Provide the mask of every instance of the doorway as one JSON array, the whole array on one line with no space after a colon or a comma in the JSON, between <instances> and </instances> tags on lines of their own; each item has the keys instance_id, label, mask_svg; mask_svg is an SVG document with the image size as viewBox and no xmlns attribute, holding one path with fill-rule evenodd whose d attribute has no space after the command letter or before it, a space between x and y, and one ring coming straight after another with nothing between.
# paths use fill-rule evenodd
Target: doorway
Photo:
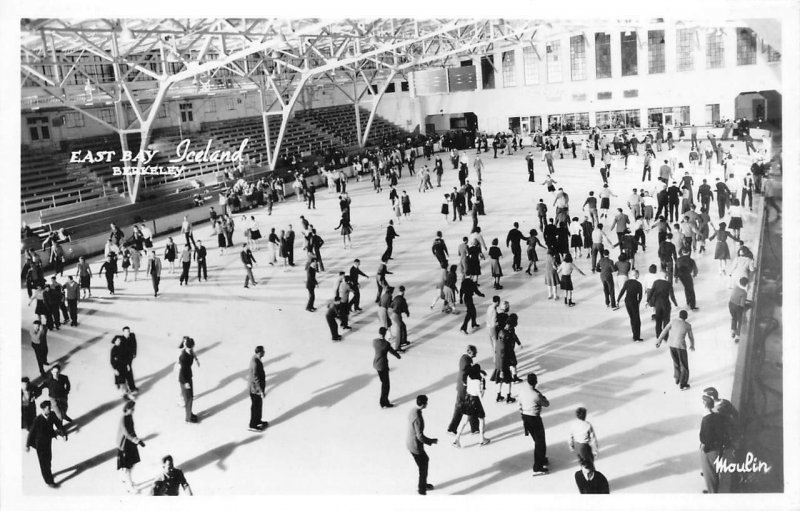
<instances>
[{"instance_id":1,"label":"doorway","mask_svg":"<svg viewBox=\"0 0 800 511\"><path fill-rule=\"evenodd\" d=\"M766 118L766 101L762 98L752 99L752 110L754 119L762 119Z\"/></svg>"}]
</instances>

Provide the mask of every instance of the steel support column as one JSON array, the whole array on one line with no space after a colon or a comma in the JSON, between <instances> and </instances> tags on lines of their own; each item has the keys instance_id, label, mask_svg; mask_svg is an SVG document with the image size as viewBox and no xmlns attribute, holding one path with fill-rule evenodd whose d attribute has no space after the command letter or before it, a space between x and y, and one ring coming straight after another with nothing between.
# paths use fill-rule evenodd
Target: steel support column
<instances>
[{"instance_id":1,"label":"steel support column","mask_svg":"<svg viewBox=\"0 0 800 511\"><path fill-rule=\"evenodd\" d=\"M388 87L391 83L397 71L392 70L386 81L379 91L378 95L373 97L373 104L363 136L363 140L359 137L359 144L363 149L366 145L371 128L378 106Z\"/></svg>"},{"instance_id":2,"label":"steel support column","mask_svg":"<svg viewBox=\"0 0 800 511\"><path fill-rule=\"evenodd\" d=\"M272 115L278 115L278 112L272 113L263 111L265 103L262 98L262 117L264 120L265 134L267 145L267 153L269 169L274 172L279 156L282 143L287 127L291 112L298 100L308 80L313 74L306 72L302 76L287 104L282 104L281 118L281 122L274 150L270 149L270 138L269 129L267 123L267 116Z\"/></svg>"},{"instance_id":3,"label":"steel support column","mask_svg":"<svg viewBox=\"0 0 800 511\"><path fill-rule=\"evenodd\" d=\"M353 98L355 114L355 120L357 136L357 140L360 147L364 147L361 143L362 137L362 132L360 124L360 115L359 102L360 96L358 95L357 86L358 79L356 72L353 75Z\"/></svg>"}]
</instances>

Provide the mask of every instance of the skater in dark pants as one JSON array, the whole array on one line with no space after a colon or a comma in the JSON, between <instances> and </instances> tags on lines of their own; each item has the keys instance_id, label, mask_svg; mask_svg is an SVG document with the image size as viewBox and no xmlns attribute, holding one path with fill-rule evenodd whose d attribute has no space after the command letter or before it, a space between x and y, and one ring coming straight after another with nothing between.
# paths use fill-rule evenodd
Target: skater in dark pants
<instances>
[{"instance_id":1,"label":"skater in dark pants","mask_svg":"<svg viewBox=\"0 0 800 511\"><path fill-rule=\"evenodd\" d=\"M675 273L676 277L681 283L684 289L686 302L687 306L693 310L697 310L696 301L696 297L694 287L694 279L698 273L698 269L695 261L691 258L689 249L682 249L681 254L675 265Z\"/></svg>"},{"instance_id":2,"label":"skater in dark pants","mask_svg":"<svg viewBox=\"0 0 800 511\"><path fill-rule=\"evenodd\" d=\"M389 377L388 354L390 353L398 359L402 359L400 355L385 338L387 330L385 327L379 327L379 337L373 340L374 355L373 366L377 372L381 383L381 390L379 404L381 408L391 408L395 406L389 401L390 381Z\"/></svg>"},{"instance_id":3,"label":"skater in dark pants","mask_svg":"<svg viewBox=\"0 0 800 511\"><path fill-rule=\"evenodd\" d=\"M400 236L396 232L393 226L393 222L391 219L387 228L385 239L387 248L381 258L384 263L391 259L393 248L393 239Z\"/></svg>"},{"instance_id":4,"label":"skater in dark pants","mask_svg":"<svg viewBox=\"0 0 800 511\"><path fill-rule=\"evenodd\" d=\"M50 364L47 360L48 351L47 336L48 326L41 324L41 320L34 320L34 328L30 331L31 339L31 344L35 354L38 368L41 376L45 376L44 366Z\"/></svg>"},{"instance_id":5,"label":"skater in dark pants","mask_svg":"<svg viewBox=\"0 0 800 511\"><path fill-rule=\"evenodd\" d=\"M425 445L434 445L438 443L438 439L432 438L428 438L424 433L425 422L421 411L426 408L428 403L428 397L425 395L420 395L416 397L416 407L410 411L408 418L408 426L406 438L406 446L414 459L417 466L419 474L418 481L418 493L421 495L426 495L427 491L434 490L434 485L427 483L429 463L429 458L425 450Z\"/></svg>"},{"instance_id":6,"label":"skater in dark pants","mask_svg":"<svg viewBox=\"0 0 800 511\"><path fill-rule=\"evenodd\" d=\"M187 242L184 249L180 255L180 259L182 264L182 272L179 281L179 285L188 284L189 278L189 274L191 263L192 258L191 247Z\"/></svg>"},{"instance_id":7,"label":"skater in dark pants","mask_svg":"<svg viewBox=\"0 0 800 511\"><path fill-rule=\"evenodd\" d=\"M207 261L206 263L207 251L203 244L201 239L197 244L194 255L197 265L197 277L199 282L202 276L203 280L207 281Z\"/></svg>"},{"instance_id":8,"label":"skater in dark pants","mask_svg":"<svg viewBox=\"0 0 800 511\"><path fill-rule=\"evenodd\" d=\"M448 433L455 436L463 415L463 403L466 397L466 380L474 359L477 355L477 347L470 345L466 348L466 353L460 357L457 384L457 398L452 419L447 429ZM472 433L477 433L479 430L478 420L477 416L470 416L470 425Z\"/></svg>"},{"instance_id":9,"label":"skater in dark pants","mask_svg":"<svg viewBox=\"0 0 800 511\"><path fill-rule=\"evenodd\" d=\"M160 276L162 267L161 261L155 250L151 250L149 254L147 268L146 266L146 271L151 277L154 294L154 298L158 296L160 280Z\"/></svg>"},{"instance_id":10,"label":"skater in dark pants","mask_svg":"<svg viewBox=\"0 0 800 511\"><path fill-rule=\"evenodd\" d=\"M58 419L61 423L74 421L67 415L68 405L68 396L71 389L71 385L69 379L66 375L60 373L60 366L57 364L50 368L49 374L42 385L43 388L47 387L53 411Z\"/></svg>"},{"instance_id":11,"label":"skater in dark pants","mask_svg":"<svg viewBox=\"0 0 800 511\"><path fill-rule=\"evenodd\" d=\"M306 307L306 311L313 312L317 310L314 306L315 296L315 288L319 286L316 276L317 272L316 263L313 259L307 262L306 267L307 276L306 283L306 287L308 294L308 299Z\"/></svg>"},{"instance_id":12,"label":"skater in dark pants","mask_svg":"<svg viewBox=\"0 0 800 511\"><path fill-rule=\"evenodd\" d=\"M360 307L360 292L359 275L368 278L370 277L360 270L360 260L355 258L353 266L349 269L350 284L352 292L352 297L348 305L355 312L359 312L363 310Z\"/></svg>"},{"instance_id":13,"label":"skater in dark pants","mask_svg":"<svg viewBox=\"0 0 800 511\"><path fill-rule=\"evenodd\" d=\"M248 383L251 402L249 426L250 431L258 432L262 431L268 426L268 422L262 420L263 400L265 396L265 374L262 360L265 354L264 347L260 345L255 348L255 353L251 359L248 374Z\"/></svg>"},{"instance_id":14,"label":"skater in dark pants","mask_svg":"<svg viewBox=\"0 0 800 511\"><path fill-rule=\"evenodd\" d=\"M506 243L508 248L510 245L513 256L512 270L517 271L522 271L521 262L521 241L523 240L527 241L528 238L523 235L519 230L519 226L518 222L514 222L513 227L508 233Z\"/></svg>"},{"instance_id":15,"label":"skater in dark pants","mask_svg":"<svg viewBox=\"0 0 800 511\"><path fill-rule=\"evenodd\" d=\"M661 334L663 329L670 320L671 309L670 300L675 307L678 306L671 281L666 280L662 278L658 278L653 283L648 291L647 300L648 304L654 308L655 331L658 338Z\"/></svg>"},{"instance_id":16,"label":"skater in dark pants","mask_svg":"<svg viewBox=\"0 0 800 511\"><path fill-rule=\"evenodd\" d=\"M193 398L193 375L191 367L195 359L193 352L195 341L191 338L185 338L183 345L184 347L179 357L179 381L184 401L185 415L185 422L190 423L194 423L198 422L198 417L192 412Z\"/></svg>"},{"instance_id":17,"label":"skater in dark pants","mask_svg":"<svg viewBox=\"0 0 800 511\"><path fill-rule=\"evenodd\" d=\"M41 414L35 418L29 432L26 443L26 453L32 447L36 448L41 473L45 483L52 488L58 487L54 480L51 467L52 457L52 439L57 436L61 436L66 440L67 436L61 425L59 420L51 413L51 402L46 400L40 404Z\"/></svg>"},{"instance_id":18,"label":"skater in dark pants","mask_svg":"<svg viewBox=\"0 0 800 511\"><path fill-rule=\"evenodd\" d=\"M106 277L108 291L113 295L115 291L114 284L114 277L117 272L117 266L116 261L113 255L109 254L105 262L101 266L98 275L104 272Z\"/></svg>"},{"instance_id":19,"label":"skater in dark pants","mask_svg":"<svg viewBox=\"0 0 800 511\"><path fill-rule=\"evenodd\" d=\"M341 341L342 337L339 335L338 326L336 320L341 303L340 297L336 297L333 302L329 304L326 313L326 321L330 330L332 341Z\"/></svg>"},{"instance_id":20,"label":"skater in dark pants","mask_svg":"<svg viewBox=\"0 0 800 511\"><path fill-rule=\"evenodd\" d=\"M473 329L477 328L480 326L476 321L477 314L473 300L473 295L477 294L478 296L485 297L484 293L481 293L476 282L470 278L465 278L462 282L460 292L460 301L463 301L466 307L466 313L460 330L463 334L468 335L467 326L471 323Z\"/></svg>"},{"instance_id":21,"label":"skater in dark pants","mask_svg":"<svg viewBox=\"0 0 800 511\"><path fill-rule=\"evenodd\" d=\"M547 474L549 471L546 466L548 462L546 454L546 442L544 426L540 415L542 407L548 407L550 403L547 399L536 387L539 378L533 373L527 375L527 384L522 386L519 397L519 401L524 431L526 436L531 436L535 444L534 449L533 475L537 476Z\"/></svg>"},{"instance_id":22,"label":"skater in dark pants","mask_svg":"<svg viewBox=\"0 0 800 511\"><path fill-rule=\"evenodd\" d=\"M642 284L638 281L639 274L638 270L631 270L630 278L624 283L617 299L618 304L622 301L622 297L625 296L625 304L626 310L629 316L633 338L633 342L642 342L641 333L641 322L639 308L643 294Z\"/></svg>"}]
</instances>

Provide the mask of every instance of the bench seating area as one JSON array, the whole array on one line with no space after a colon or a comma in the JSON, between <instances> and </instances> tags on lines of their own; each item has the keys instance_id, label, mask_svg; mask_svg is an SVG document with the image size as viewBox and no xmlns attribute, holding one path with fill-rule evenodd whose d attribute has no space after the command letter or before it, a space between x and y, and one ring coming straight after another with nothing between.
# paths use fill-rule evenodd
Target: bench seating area
<instances>
[{"instance_id":1,"label":"bench seating area","mask_svg":"<svg viewBox=\"0 0 800 511\"><path fill-rule=\"evenodd\" d=\"M296 118L302 120L343 140L345 146L351 146L358 145L355 110L350 104L331 107L321 108L301 111L296 114ZM376 115L373 121L367 141L368 144L379 144L385 138L394 139L399 136L405 138L409 134L400 128ZM362 133L366 128L370 112L360 107L359 117Z\"/></svg>"},{"instance_id":2,"label":"bench seating area","mask_svg":"<svg viewBox=\"0 0 800 511\"><path fill-rule=\"evenodd\" d=\"M266 161L266 144L261 116L208 123L204 123L201 132L208 136L225 143L236 150L245 138L250 139L244 151L253 162ZM301 154L323 150L329 147L337 147L342 145L341 141L318 129L298 119L289 119L281 146L281 155L297 153ZM269 116L268 121L272 148L276 141L280 130L281 118L277 116Z\"/></svg>"},{"instance_id":3,"label":"bench seating area","mask_svg":"<svg viewBox=\"0 0 800 511\"><path fill-rule=\"evenodd\" d=\"M117 134L70 141L61 153L43 154L22 150L22 212L31 212L104 196L104 186L109 193L121 193L124 189L124 175L113 176L113 167L133 164L120 162L121 146ZM355 123L355 111L351 105L299 111L288 122L280 152L282 158L291 153L314 157L331 147L346 148L358 145ZM233 151L237 149L245 138L250 139L244 153L251 163L265 163L267 153L261 116L257 116L201 124L201 131L190 135L194 143L192 150L203 150L205 140L213 139L216 149ZM213 182L218 169L216 163L184 163L185 169L181 176L155 175L145 177L140 193L159 195L173 191L192 179ZM149 165L167 167L181 138L176 127L155 131L149 144L167 148L159 152ZM93 173L95 180L70 172L67 167L71 151L87 152L116 151L112 162L90 162L74 164ZM407 132L381 118L375 116L367 143L378 144L385 138L407 137ZM276 141L280 126L280 116L270 116L268 119L272 144ZM128 138L129 150L138 151L141 137L132 133ZM366 128L369 113L361 108L360 115L362 130ZM219 169L227 170L228 163L221 163Z\"/></svg>"},{"instance_id":4,"label":"bench seating area","mask_svg":"<svg viewBox=\"0 0 800 511\"><path fill-rule=\"evenodd\" d=\"M107 185L111 190L115 189L120 192L123 190L123 176L113 176L113 167L121 165L118 160L122 150L118 135L107 135L109 136L96 137L77 140L70 142L68 151L81 151L81 155L85 155L87 151L92 151L93 154L99 151L115 151L114 161L108 162L86 163L85 167L93 173L99 180ZM138 134L133 134L128 136L128 144L131 151L135 151L140 144L141 138Z\"/></svg>"},{"instance_id":5,"label":"bench seating area","mask_svg":"<svg viewBox=\"0 0 800 511\"><path fill-rule=\"evenodd\" d=\"M99 197L103 194L102 188L90 181L69 173L67 167L69 154L55 153L33 152L23 148L21 152L21 211L25 213L54 207Z\"/></svg>"}]
</instances>

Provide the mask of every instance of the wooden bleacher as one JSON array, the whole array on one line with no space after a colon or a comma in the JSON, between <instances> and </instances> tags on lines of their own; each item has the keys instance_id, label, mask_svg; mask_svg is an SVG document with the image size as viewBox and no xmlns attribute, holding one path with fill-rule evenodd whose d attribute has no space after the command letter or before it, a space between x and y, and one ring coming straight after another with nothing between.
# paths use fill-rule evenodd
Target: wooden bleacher
<instances>
[{"instance_id":1,"label":"wooden bleacher","mask_svg":"<svg viewBox=\"0 0 800 511\"><path fill-rule=\"evenodd\" d=\"M358 142L356 126L356 116L354 108L350 105L341 105L330 107L313 109L301 111L296 114L296 118L306 122L342 140L345 146L357 146ZM398 136L404 138L410 135L406 131L376 115L373 121L366 144L379 144L385 138L394 139ZM361 107L359 115L362 134L366 127L369 117L369 112Z\"/></svg>"},{"instance_id":2,"label":"wooden bleacher","mask_svg":"<svg viewBox=\"0 0 800 511\"><path fill-rule=\"evenodd\" d=\"M21 212L29 213L85 200L93 199L103 195L102 187L82 174L70 172L68 168L69 154L60 153L34 152L23 147L21 153Z\"/></svg>"},{"instance_id":3,"label":"wooden bleacher","mask_svg":"<svg viewBox=\"0 0 800 511\"><path fill-rule=\"evenodd\" d=\"M245 138L249 140L244 152L255 162L266 161L266 144L261 116L251 117L207 123L202 124L202 133L217 140L223 142L232 148L237 149ZM330 147L342 147L341 141L327 133L299 119L293 118L288 121L280 151L282 155L289 153L308 154L319 152ZM271 140L273 146L278 137L281 120L279 116L270 116L268 120Z\"/></svg>"}]
</instances>

